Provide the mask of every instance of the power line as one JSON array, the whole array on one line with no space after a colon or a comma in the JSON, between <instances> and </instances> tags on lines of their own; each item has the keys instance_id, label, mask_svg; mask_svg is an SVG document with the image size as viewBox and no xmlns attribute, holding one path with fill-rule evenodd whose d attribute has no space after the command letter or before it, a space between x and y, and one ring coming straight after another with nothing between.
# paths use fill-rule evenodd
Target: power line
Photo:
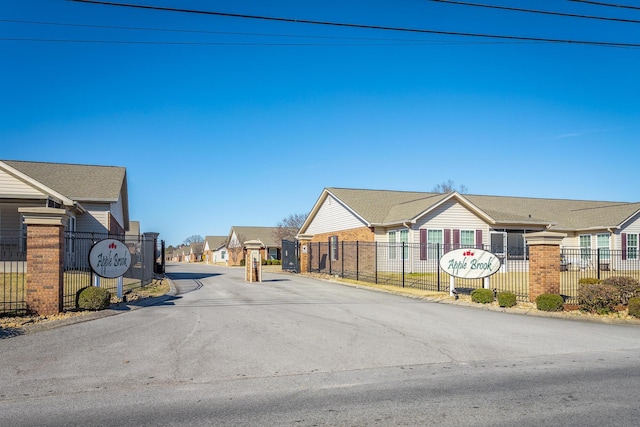
<instances>
[{"instance_id":1,"label":"power line","mask_svg":"<svg viewBox=\"0 0 640 427\"><path fill-rule=\"evenodd\" d=\"M414 42L418 42L427 44L436 43L462 43L460 42L432 42L428 40L420 39L375 38L371 37L356 37L334 36L302 35L269 33L235 32L221 31L197 30L174 29L151 27L136 27L88 24L62 23L58 22L32 21L0 19L0 22L39 25L62 26L85 28L102 29L132 30L137 31L149 31L168 32L198 34L223 35L237 35L246 36L269 37L297 38L306 39L354 40L355 41L385 41L405 43ZM475 42L478 43L487 43L485 42Z\"/></svg>"},{"instance_id":2,"label":"power line","mask_svg":"<svg viewBox=\"0 0 640 427\"><path fill-rule=\"evenodd\" d=\"M191 42L187 41L183 42L175 41L141 41L119 40L106 40L64 39L30 38L6 38L0 37L0 41L46 42L55 43L71 43L86 44L90 43L101 44L159 45L167 45L222 46L303 46L311 47L315 46L319 47L326 46L411 46L438 45L446 45L469 44L465 42L443 41L419 41L396 43L294 43L242 42ZM498 44L515 43L513 42L494 42L480 42L477 44Z\"/></svg>"},{"instance_id":3,"label":"power line","mask_svg":"<svg viewBox=\"0 0 640 427\"><path fill-rule=\"evenodd\" d=\"M429 0L435 2L484 8L520 12L567 17L587 19L633 23L640 23L640 20L599 16L576 14L560 12L539 10L537 9L527 9L494 5L474 3L452 0Z\"/></svg>"},{"instance_id":4,"label":"power line","mask_svg":"<svg viewBox=\"0 0 640 427\"><path fill-rule=\"evenodd\" d=\"M595 1L585 0L567 0L569 1L578 3L582 3L600 6L616 8L621 8L635 10L640 10L640 7L636 6L625 5L608 3Z\"/></svg>"},{"instance_id":5,"label":"power line","mask_svg":"<svg viewBox=\"0 0 640 427\"><path fill-rule=\"evenodd\" d=\"M588 45L592 46L638 48L640 44L636 43L605 42L597 41L561 39L519 36L500 35L494 34L459 32L384 26L323 21L277 17L210 11L143 5L122 3L94 0L67 0L73 2L84 3L131 8L147 10L151 10L217 16L280 22L294 23L364 29L417 33L469 37L475 37L505 40L516 40L521 41Z\"/></svg>"}]
</instances>

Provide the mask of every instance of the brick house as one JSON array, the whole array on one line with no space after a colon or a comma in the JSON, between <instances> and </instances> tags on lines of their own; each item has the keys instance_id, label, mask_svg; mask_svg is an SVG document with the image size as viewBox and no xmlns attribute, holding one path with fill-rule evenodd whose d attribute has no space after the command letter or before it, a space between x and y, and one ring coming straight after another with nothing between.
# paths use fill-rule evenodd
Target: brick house
<instances>
[{"instance_id":1,"label":"brick house","mask_svg":"<svg viewBox=\"0 0 640 427\"><path fill-rule=\"evenodd\" d=\"M440 193L333 188L325 188L311 210L298 235L301 240L326 243L335 250L341 241L377 242L387 244L414 244L420 248L408 256L415 263L435 260L435 254L429 248L435 245L451 248L480 246L489 247L492 252L513 259L523 259L527 257L524 235L532 232L549 231L567 234L560 246L585 249L621 250L622 257L617 268L623 268L626 261L637 263L639 258L640 228L640 203L491 196L460 194L456 192ZM338 250L330 251L332 257L339 257Z\"/></svg>"},{"instance_id":2,"label":"brick house","mask_svg":"<svg viewBox=\"0 0 640 427\"><path fill-rule=\"evenodd\" d=\"M263 259L281 260L281 252L282 242L276 240L276 235L277 227L234 226L233 225L227 238L227 249L228 253L227 266L239 266L244 258L243 247L245 242L251 240L258 240L265 246L261 251Z\"/></svg>"},{"instance_id":3,"label":"brick house","mask_svg":"<svg viewBox=\"0 0 640 427\"><path fill-rule=\"evenodd\" d=\"M205 238L203 252L203 260L208 264L224 263L226 264L228 256L226 246L227 236L206 236Z\"/></svg>"}]
</instances>

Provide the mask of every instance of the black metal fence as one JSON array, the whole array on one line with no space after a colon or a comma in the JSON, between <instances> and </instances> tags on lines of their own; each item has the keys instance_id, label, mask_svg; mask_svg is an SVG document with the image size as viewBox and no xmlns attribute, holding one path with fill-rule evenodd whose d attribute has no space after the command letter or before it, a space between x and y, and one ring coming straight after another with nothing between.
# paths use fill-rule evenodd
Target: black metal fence
<instances>
[{"instance_id":1,"label":"black metal fence","mask_svg":"<svg viewBox=\"0 0 640 427\"><path fill-rule=\"evenodd\" d=\"M27 314L27 309L25 301L26 271L26 237L23 230L0 230L0 316L19 315Z\"/></svg>"},{"instance_id":2,"label":"black metal fence","mask_svg":"<svg viewBox=\"0 0 640 427\"><path fill-rule=\"evenodd\" d=\"M118 279L111 279L101 278L92 273L89 263L89 253L93 245L98 241L109 238L119 240L126 244L131 255L131 265L124 275L123 280L123 292L146 285L152 281L158 268L158 256L155 239L145 239L144 235L123 236L93 233L66 232L65 237L65 252L63 301L64 309L71 309L76 307L76 294L84 287L97 285L108 290L115 296L118 289Z\"/></svg>"},{"instance_id":3,"label":"black metal fence","mask_svg":"<svg viewBox=\"0 0 640 427\"><path fill-rule=\"evenodd\" d=\"M439 267L439 260L443 254L461 246L445 245L395 244L341 241L336 245L332 245L328 242L315 242L308 244L309 258L309 271L359 281L436 292L449 292L451 277ZM637 259L632 260L621 251L601 250L586 251L579 249L563 249L561 259L559 263L561 272L561 292L568 303L577 302L579 280L584 277L605 278L614 275L628 275L640 280L640 265ZM520 248L505 248L504 253L496 253L501 265L499 271L487 279L467 279L453 278L456 292L467 293L478 288L487 287L498 292L505 291L513 292L520 301L529 301L529 267L528 250ZM490 247L482 248L491 252Z\"/></svg>"}]
</instances>

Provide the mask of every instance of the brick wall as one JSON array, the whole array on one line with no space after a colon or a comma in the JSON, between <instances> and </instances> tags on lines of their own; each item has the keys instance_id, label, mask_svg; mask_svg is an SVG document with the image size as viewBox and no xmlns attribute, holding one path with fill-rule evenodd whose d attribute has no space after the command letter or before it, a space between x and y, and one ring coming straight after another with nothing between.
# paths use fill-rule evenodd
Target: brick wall
<instances>
[{"instance_id":1,"label":"brick wall","mask_svg":"<svg viewBox=\"0 0 640 427\"><path fill-rule=\"evenodd\" d=\"M532 303L538 296L546 293L560 294L560 249L559 245L530 245L529 286L529 298Z\"/></svg>"},{"instance_id":2,"label":"brick wall","mask_svg":"<svg viewBox=\"0 0 640 427\"><path fill-rule=\"evenodd\" d=\"M62 226L48 225L29 225L27 229L27 270L26 303L29 310L40 315L52 315L63 311L63 286L64 252L64 230Z\"/></svg>"},{"instance_id":3,"label":"brick wall","mask_svg":"<svg viewBox=\"0 0 640 427\"><path fill-rule=\"evenodd\" d=\"M338 236L338 241L355 242L355 241L366 242L375 242L375 237L374 232L368 227L361 227L357 228L327 233L317 234L312 237L311 242L328 242L328 239L332 236Z\"/></svg>"}]
</instances>

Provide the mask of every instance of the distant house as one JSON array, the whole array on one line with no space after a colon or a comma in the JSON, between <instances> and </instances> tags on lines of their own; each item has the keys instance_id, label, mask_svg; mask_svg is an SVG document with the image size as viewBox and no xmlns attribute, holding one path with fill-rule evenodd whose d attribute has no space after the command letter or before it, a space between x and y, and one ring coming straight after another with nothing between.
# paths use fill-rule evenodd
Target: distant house
<instances>
[{"instance_id":1,"label":"distant house","mask_svg":"<svg viewBox=\"0 0 640 427\"><path fill-rule=\"evenodd\" d=\"M226 263L228 258L228 253L226 247L227 236L206 236L205 238L203 252L203 260L208 264Z\"/></svg>"},{"instance_id":2,"label":"distant house","mask_svg":"<svg viewBox=\"0 0 640 427\"><path fill-rule=\"evenodd\" d=\"M513 259L526 259L526 243L523 234L547 230L564 233L563 247L587 250L601 249L606 256L608 250L621 250L621 263L639 260L640 226L640 203L492 196L461 194L454 192L443 194L437 193L335 188L324 188L298 235L313 242L324 242L329 245L332 258L339 258L338 245L340 241L361 241L400 245L404 243L416 245L420 248L403 258L417 263L435 259L437 253L432 249L438 245L447 250L466 247L488 246L492 252ZM401 258L392 250L387 256Z\"/></svg>"},{"instance_id":3,"label":"distant house","mask_svg":"<svg viewBox=\"0 0 640 427\"><path fill-rule=\"evenodd\" d=\"M240 265L244 257L243 246L246 241L253 240L259 240L263 245L262 255L264 259L281 260L281 242L276 239L276 233L277 227L263 227L241 226L233 226L227 238L228 244L227 243L228 256L227 265L231 266Z\"/></svg>"},{"instance_id":4,"label":"distant house","mask_svg":"<svg viewBox=\"0 0 640 427\"><path fill-rule=\"evenodd\" d=\"M130 228L126 169L122 167L4 160L0 162L0 230L24 230L21 216L17 208L38 207L65 208L70 216L68 231L103 233L122 235Z\"/></svg>"},{"instance_id":5,"label":"distant house","mask_svg":"<svg viewBox=\"0 0 640 427\"><path fill-rule=\"evenodd\" d=\"M200 262L202 261L204 242L192 242L188 247L188 258L187 262Z\"/></svg>"}]
</instances>

